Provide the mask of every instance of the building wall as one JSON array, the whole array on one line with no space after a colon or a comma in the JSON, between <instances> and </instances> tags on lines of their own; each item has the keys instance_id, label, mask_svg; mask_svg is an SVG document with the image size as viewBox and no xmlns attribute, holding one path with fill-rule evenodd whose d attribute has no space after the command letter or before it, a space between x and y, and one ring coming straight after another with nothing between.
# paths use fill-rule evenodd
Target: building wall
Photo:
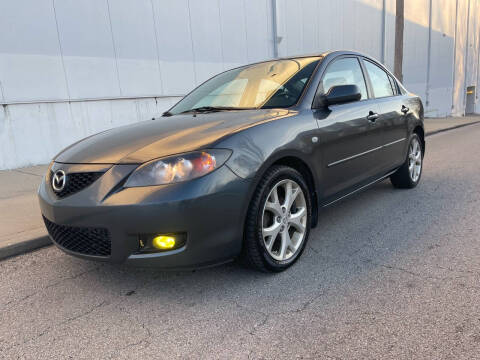
<instances>
[{"instance_id":1,"label":"building wall","mask_svg":"<svg viewBox=\"0 0 480 360\"><path fill-rule=\"evenodd\" d=\"M466 86L479 86L479 71L480 0L405 0L405 8L403 74L403 82L408 90L421 96L424 102L426 116L435 117L447 116L452 114L458 116L464 115ZM395 35L395 0L338 0L334 1L318 0L295 1L291 0L276 0L280 41L278 47L280 56L311 52L315 49L327 49L338 48L358 50L369 54L382 62L393 71ZM480 102L477 95L476 112L480 114Z\"/></svg>"},{"instance_id":2,"label":"building wall","mask_svg":"<svg viewBox=\"0 0 480 360\"><path fill-rule=\"evenodd\" d=\"M112 127L148 119L161 114L197 85L219 72L239 65L273 57L273 48L270 0L33 0L0 1L0 101L3 105L0 109L0 170L48 162L62 148L86 136Z\"/></svg>"},{"instance_id":3,"label":"building wall","mask_svg":"<svg viewBox=\"0 0 480 360\"><path fill-rule=\"evenodd\" d=\"M216 73L246 63L272 58L276 50L279 56L322 52L329 49L344 48L366 52L393 68L395 29L395 0L99 0L17 0L0 2L0 146L0 170L48 162L62 148L88 135L116 126L149 119L162 113L194 87ZM431 116L462 115L465 108L465 87L479 84L480 0L405 0L404 65L404 83L408 89L421 95L426 105L426 114ZM275 44L273 26L276 22L277 44ZM475 111L480 112L478 97Z\"/></svg>"}]
</instances>

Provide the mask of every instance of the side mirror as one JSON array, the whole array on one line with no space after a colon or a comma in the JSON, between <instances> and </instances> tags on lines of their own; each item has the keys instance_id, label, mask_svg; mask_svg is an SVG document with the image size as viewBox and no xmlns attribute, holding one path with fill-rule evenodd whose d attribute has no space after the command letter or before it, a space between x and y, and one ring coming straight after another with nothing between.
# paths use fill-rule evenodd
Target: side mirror
<instances>
[{"instance_id":1,"label":"side mirror","mask_svg":"<svg viewBox=\"0 0 480 360\"><path fill-rule=\"evenodd\" d=\"M315 100L314 105L319 105L318 107L331 105L357 101L361 99L361 94L359 89L357 85L338 85L330 88L326 95L319 95Z\"/></svg>"}]
</instances>

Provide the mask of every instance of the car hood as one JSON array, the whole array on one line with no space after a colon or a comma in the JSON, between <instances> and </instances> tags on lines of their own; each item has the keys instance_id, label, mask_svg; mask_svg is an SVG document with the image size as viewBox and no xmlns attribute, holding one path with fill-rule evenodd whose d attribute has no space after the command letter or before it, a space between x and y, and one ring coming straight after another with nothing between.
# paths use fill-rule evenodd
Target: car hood
<instances>
[{"instance_id":1,"label":"car hood","mask_svg":"<svg viewBox=\"0 0 480 360\"><path fill-rule=\"evenodd\" d=\"M57 162L64 163L102 164L142 163L157 158L174 154L207 148L222 138L232 133L259 123L288 115L290 111L282 109L263 109L259 110L225 111L211 113L178 115L169 117L162 117L151 120L116 128L85 138L63 150L53 159Z\"/></svg>"}]
</instances>

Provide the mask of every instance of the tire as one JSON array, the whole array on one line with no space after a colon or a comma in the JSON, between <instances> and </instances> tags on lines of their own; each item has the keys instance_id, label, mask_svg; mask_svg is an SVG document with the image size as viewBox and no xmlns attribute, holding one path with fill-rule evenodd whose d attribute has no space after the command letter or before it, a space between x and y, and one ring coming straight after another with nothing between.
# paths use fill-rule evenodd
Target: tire
<instances>
[{"instance_id":1,"label":"tire","mask_svg":"<svg viewBox=\"0 0 480 360\"><path fill-rule=\"evenodd\" d=\"M250 203L246 221L242 259L247 266L265 272L279 272L285 270L298 260L304 249L310 232L312 211L310 192L304 179L300 173L294 169L286 166L272 166L264 175L260 181ZM294 200L287 201L289 192Z\"/></svg>"},{"instance_id":2,"label":"tire","mask_svg":"<svg viewBox=\"0 0 480 360\"><path fill-rule=\"evenodd\" d=\"M417 134L413 133L410 139L407 153L407 157L403 165L393 174L390 177L391 182L394 187L399 188L410 189L416 187L420 181L423 168L423 149L421 140Z\"/></svg>"}]
</instances>

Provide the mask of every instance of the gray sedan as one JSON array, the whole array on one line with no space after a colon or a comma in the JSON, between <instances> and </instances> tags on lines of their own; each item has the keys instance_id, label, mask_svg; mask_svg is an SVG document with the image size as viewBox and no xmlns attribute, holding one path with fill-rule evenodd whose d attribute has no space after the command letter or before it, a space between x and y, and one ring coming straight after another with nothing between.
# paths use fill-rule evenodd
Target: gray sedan
<instances>
[{"instance_id":1,"label":"gray sedan","mask_svg":"<svg viewBox=\"0 0 480 360\"><path fill-rule=\"evenodd\" d=\"M388 177L396 188L413 188L419 183L425 149L422 102L419 97L408 92L385 67L373 59L355 52L335 51L318 55L287 58L256 63L224 72L203 83L159 118L103 132L74 143L55 157L39 190L39 198L44 221L54 243L68 254L95 260L165 268L193 268L212 265L238 258L250 266L263 271L283 271L297 261L305 247L311 228L315 227L321 209Z\"/></svg>"}]
</instances>

